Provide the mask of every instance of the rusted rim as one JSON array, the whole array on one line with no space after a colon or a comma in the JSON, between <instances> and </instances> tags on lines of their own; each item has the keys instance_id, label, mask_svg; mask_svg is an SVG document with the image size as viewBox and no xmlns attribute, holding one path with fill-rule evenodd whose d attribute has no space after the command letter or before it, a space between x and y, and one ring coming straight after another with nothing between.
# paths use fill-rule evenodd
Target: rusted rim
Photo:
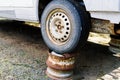
<instances>
[{"instance_id":1,"label":"rusted rim","mask_svg":"<svg viewBox=\"0 0 120 80\"><path fill-rule=\"evenodd\" d=\"M67 70L73 70L74 66L74 63L71 64L70 62L68 63L56 62L48 60L46 62L47 66L48 66L55 69L60 70L66 71Z\"/></svg>"},{"instance_id":2,"label":"rusted rim","mask_svg":"<svg viewBox=\"0 0 120 80\"><path fill-rule=\"evenodd\" d=\"M46 23L47 29L47 33L50 40L54 43L58 45L60 45L65 44L68 40L70 36L71 30L71 25L69 17L68 17L62 9L57 9L53 10L48 16L47 19L48 21Z\"/></svg>"},{"instance_id":3,"label":"rusted rim","mask_svg":"<svg viewBox=\"0 0 120 80\"><path fill-rule=\"evenodd\" d=\"M48 77L52 78L54 80L72 80L72 77L71 76L73 75L73 71L61 71L53 69L49 67L47 67L46 73Z\"/></svg>"},{"instance_id":4,"label":"rusted rim","mask_svg":"<svg viewBox=\"0 0 120 80\"><path fill-rule=\"evenodd\" d=\"M48 52L49 56L46 62L46 63L49 67L59 70L72 70L74 68L75 60L75 56L74 56L70 54L63 54L65 55L58 54L52 51L53 52L49 53Z\"/></svg>"},{"instance_id":5,"label":"rusted rim","mask_svg":"<svg viewBox=\"0 0 120 80\"><path fill-rule=\"evenodd\" d=\"M63 55L59 54L56 53L56 52L49 50L48 55L55 58L60 59L58 58L62 59L62 60L71 58L76 56L76 54L74 54L64 53Z\"/></svg>"}]
</instances>

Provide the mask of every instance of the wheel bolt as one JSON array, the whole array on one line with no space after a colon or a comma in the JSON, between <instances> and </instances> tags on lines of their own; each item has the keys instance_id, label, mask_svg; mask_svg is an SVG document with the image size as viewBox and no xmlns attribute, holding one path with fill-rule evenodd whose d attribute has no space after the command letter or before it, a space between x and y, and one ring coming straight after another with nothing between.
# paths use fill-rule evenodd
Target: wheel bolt
<instances>
[{"instance_id":1,"label":"wheel bolt","mask_svg":"<svg viewBox=\"0 0 120 80\"><path fill-rule=\"evenodd\" d=\"M58 32L58 30L54 30L57 32Z\"/></svg>"},{"instance_id":2,"label":"wheel bolt","mask_svg":"<svg viewBox=\"0 0 120 80\"><path fill-rule=\"evenodd\" d=\"M62 31L58 31L61 33L62 35Z\"/></svg>"},{"instance_id":3,"label":"wheel bolt","mask_svg":"<svg viewBox=\"0 0 120 80\"><path fill-rule=\"evenodd\" d=\"M61 22L58 23L61 24Z\"/></svg>"}]
</instances>

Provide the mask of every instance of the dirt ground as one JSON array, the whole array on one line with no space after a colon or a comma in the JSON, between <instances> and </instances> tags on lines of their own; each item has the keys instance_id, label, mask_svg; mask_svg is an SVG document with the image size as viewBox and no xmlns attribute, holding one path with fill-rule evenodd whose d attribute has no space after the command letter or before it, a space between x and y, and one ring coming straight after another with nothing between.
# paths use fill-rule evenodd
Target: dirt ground
<instances>
[{"instance_id":1,"label":"dirt ground","mask_svg":"<svg viewBox=\"0 0 120 80\"><path fill-rule=\"evenodd\" d=\"M46 66L45 62L48 56L47 53L48 53L48 49L42 39L40 29L32 26L30 26L16 22L6 21L0 21L0 80L52 80L45 75ZM118 57L113 56L113 52L112 54L108 49L108 43L110 39L108 35L107 36L101 35L103 34L98 35L98 34L91 33L91 34L88 40L96 42L96 43L90 42L86 42L85 46L79 47L76 52L77 53L76 62L76 66L74 70L73 80L120 80L120 58ZM97 43L101 43L99 44L95 44Z\"/></svg>"}]
</instances>

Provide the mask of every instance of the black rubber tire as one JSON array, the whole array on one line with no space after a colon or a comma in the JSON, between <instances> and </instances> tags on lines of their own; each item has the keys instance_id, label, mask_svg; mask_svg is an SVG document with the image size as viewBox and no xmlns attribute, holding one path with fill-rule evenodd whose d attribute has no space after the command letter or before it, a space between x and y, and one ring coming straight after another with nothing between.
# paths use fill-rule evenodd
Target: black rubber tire
<instances>
[{"instance_id":1,"label":"black rubber tire","mask_svg":"<svg viewBox=\"0 0 120 80\"><path fill-rule=\"evenodd\" d=\"M79 42L78 47L83 47L85 43L86 41L87 43L87 41L91 27L91 17L89 12L87 12L85 6L80 4L81 3L75 2L73 0L74 5L76 5L79 12L80 18L81 16L81 21L82 29L80 38Z\"/></svg>"},{"instance_id":2,"label":"black rubber tire","mask_svg":"<svg viewBox=\"0 0 120 80\"><path fill-rule=\"evenodd\" d=\"M83 15L79 13L81 12L77 9L77 6L73 4L74 3L68 0L54 0L50 2L46 7L41 17L41 30L43 38L48 47L52 50L60 54L68 53L73 51L77 46L80 40L81 34L83 34L82 31L82 23L83 23L85 22L81 21L82 19L80 15ZM72 29L69 39L65 44L61 45L54 44L49 38L47 34L46 27L46 23L48 15L52 12L51 11L55 10L56 9L61 9L66 13L70 20Z\"/></svg>"}]
</instances>

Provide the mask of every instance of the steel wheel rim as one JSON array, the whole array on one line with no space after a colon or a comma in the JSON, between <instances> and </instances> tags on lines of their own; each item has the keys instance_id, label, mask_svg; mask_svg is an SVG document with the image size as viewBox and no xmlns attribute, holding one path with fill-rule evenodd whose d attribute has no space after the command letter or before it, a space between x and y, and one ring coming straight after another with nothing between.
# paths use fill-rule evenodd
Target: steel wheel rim
<instances>
[{"instance_id":1,"label":"steel wheel rim","mask_svg":"<svg viewBox=\"0 0 120 80\"><path fill-rule=\"evenodd\" d=\"M49 13L49 17L48 15L46 26L47 26L47 34L50 40L54 43L58 45L61 45L66 43L69 39L71 31L71 25L69 17L61 10L59 9L55 9L57 10L52 11L50 15Z\"/></svg>"}]
</instances>

